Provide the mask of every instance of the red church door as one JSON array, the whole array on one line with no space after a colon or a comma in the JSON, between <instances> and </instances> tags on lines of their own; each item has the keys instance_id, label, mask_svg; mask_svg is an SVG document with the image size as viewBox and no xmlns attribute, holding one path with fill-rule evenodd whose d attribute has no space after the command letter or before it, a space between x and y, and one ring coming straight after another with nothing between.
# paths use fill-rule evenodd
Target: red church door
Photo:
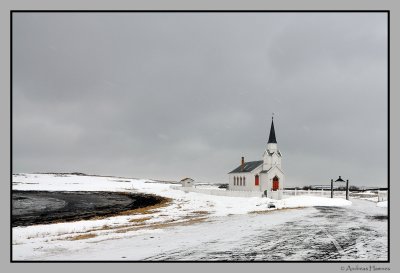
<instances>
[{"instance_id":1,"label":"red church door","mask_svg":"<svg viewBox=\"0 0 400 273\"><path fill-rule=\"evenodd\" d=\"M255 178L255 186L259 186L259 175L256 175Z\"/></svg>"},{"instance_id":2,"label":"red church door","mask_svg":"<svg viewBox=\"0 0 400 273\"><path fill-rule=\"evenodd\" d=\"M275 191L279 189L279 179L276 175L273 179L273 183L272 187L273 186L272 190Z\"/></svg>"}]
</instances>

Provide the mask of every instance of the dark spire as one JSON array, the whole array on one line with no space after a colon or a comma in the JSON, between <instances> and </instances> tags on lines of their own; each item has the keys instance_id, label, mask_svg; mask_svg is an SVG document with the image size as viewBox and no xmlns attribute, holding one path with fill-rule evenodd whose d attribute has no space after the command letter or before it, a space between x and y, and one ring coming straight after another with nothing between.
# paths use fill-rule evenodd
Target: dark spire
<instances>
[{"instance_id":1,"label":"dark spire","mask_svg":"<svg viewBox=\"0 0 400 273\"><path fill-rule=\"evenodd\" d=\"M273 116L272 119L272 120L270 132L269 136L268 143L277 143L275 133L273 120Z\"/></svg>"}]
</instances>

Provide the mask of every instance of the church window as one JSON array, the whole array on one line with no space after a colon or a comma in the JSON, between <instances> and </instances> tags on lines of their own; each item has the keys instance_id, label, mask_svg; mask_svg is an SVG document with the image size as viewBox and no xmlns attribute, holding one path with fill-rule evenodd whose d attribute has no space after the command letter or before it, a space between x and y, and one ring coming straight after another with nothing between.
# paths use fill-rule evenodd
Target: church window
<instances>
[{"instance_id":1,"label":"church window","mask_svg":"<svg viewBox=\"0 0 400 273\"><path fill-rule=\"evenodd\" d=\"M240 179L240 186L242 186L242 177L238 178Z\"/></svg>"},{"instance_id":2,"label":"church window","mask_svg":"<svg viewBox=\"0 0 400 273\"><path fill-rule=\"evenodd\" d=\"M246 184L246 181L244 176L243 178L243 186L247 185Z\"/></svg>"}]
</instances>

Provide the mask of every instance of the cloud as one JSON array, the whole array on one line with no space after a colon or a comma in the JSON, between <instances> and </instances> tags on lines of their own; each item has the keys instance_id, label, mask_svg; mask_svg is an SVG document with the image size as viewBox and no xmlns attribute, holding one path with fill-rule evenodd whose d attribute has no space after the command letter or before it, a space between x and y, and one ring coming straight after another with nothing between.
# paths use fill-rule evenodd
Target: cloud
<instances>
[{"instance_id":1,"label":"cloud","mask_svg":"<svg viewBox=\"0 0 400 273\"><path fill-rule=\"evenodd\" d=\"M283 162L288 184L322 184L339 174L359 185L387 185L387 44L386 15L377 13L100 13L16 13L13 19L13 150L14 172L73 171L177 180L186 175L202 181L227 182L227 173L235 168L243 155L248 160L260 160L266 145L272 112L274 112L278 144L284 155Z\"/></svg>"}]
</instances>

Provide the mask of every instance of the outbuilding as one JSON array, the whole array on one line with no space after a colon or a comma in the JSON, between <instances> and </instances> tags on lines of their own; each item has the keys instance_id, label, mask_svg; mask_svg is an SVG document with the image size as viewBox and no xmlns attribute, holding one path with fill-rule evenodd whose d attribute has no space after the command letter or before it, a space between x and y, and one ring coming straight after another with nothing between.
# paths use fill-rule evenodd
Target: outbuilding
<instances>
[{"instance_id":1,"label":"outbuilding","mask_svg":"<svg viewBox=\"0 0 400 273\"><path fill-rule=\"evenodd\" d=\"M194 180L190 178L185 178L180 181L182 185L182 187L193 187L194 185Z\"/></svg>"}]
</instances>

